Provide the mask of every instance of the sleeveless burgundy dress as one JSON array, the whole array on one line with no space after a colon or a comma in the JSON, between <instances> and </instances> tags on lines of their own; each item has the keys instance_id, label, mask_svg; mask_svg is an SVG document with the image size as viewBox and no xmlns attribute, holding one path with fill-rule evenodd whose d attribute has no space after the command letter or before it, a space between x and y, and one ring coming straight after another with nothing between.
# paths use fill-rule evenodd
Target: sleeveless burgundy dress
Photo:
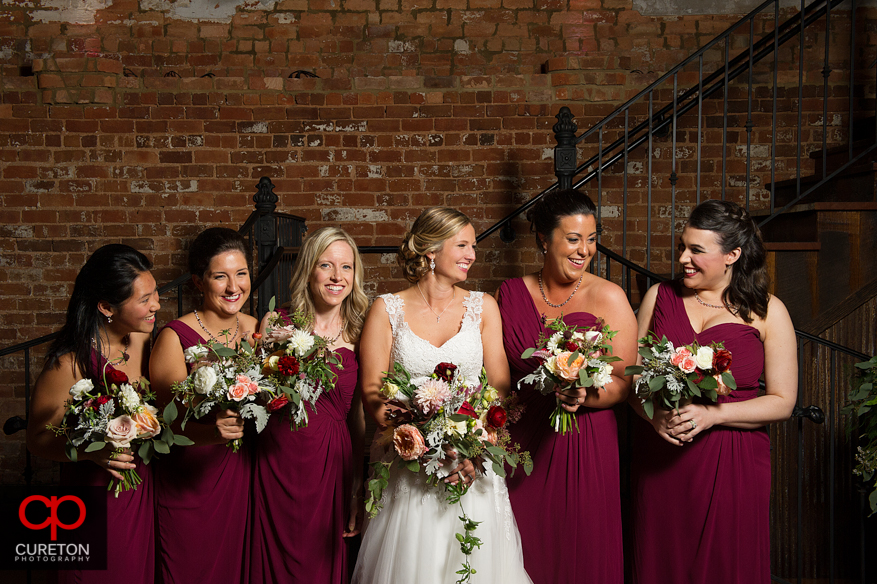
<instances>
[{"instance_id":1,"label":"sleeveless burgundy dress","mask_svg":"<svg viewBox=\"0 0 877 584\"><path fill-rule=\"evenodd\" d=\"M158 562L159 576L165 584L188 584L221 582L231 584L246 581L247 553L247 534L249 519L251 458L247 443L236 453L223 444L202 446L176 447L156 460L156 511L159 553ZM205 342L194 330L176 319L165 326L178 335L183 349ZM200 423L192 417L187 424Z\"/></svg>"},{"instance_id":2,"label":"sleeveless burgundy dress","mask_svg":"<svg viewBox=\"0 0 877 584\"><path fill-rule=\"evenodd\" d=\"M645 420L636 415L632 468L633 580L636 584L663 584L669 582L680 584L770 584L769 528L769 501L771 474L770 445L766 429L749 430L715 425L679 448L663 440ZM738 323L719 324L697 333L693 330L680 295L678 282L660 283L654 314L654 331L658 337L665 335L676 347L696 340L702 344L721 341L732 354L731 371L739 388L729 395L719 397L719 403L746 401L757 396L759 379L764 370L764 350L757 328Z\"/></svg>"},{"instance_id":3,"label":"sleeveless burgundy dress","mask_svg":"<svg viewBox=\"0 0 877 584\"><path fill-rule=\"evenodd\" d=\"M620 584L623 580L623 562L619 467L616 417L612 410L580 407L576 414L579 430L562 435L549 426L549 417L556 404L555 395L545 396L527 385L518 390L519 400L525 407L522 418L510 426L511 439L532 455L534 469L529 477L520 471L507 480L512 505L522 538L525 568L535 584L558 584L588 582L604 584ZM497 296L503 323L503 342L510 365L513 391L520 379L538 368L538 359L520 359L524 350L536 346L540 333L549 331L541 324L541 317L522 279L507 280L500 286ZM580 312L564 315L565 324L591 327L598 319L589 313Z\"/></svg>"},{"instance_id":4,"label":"sleeveless burgundy dress","mask_svg":"<svg viewBox=\"0 0 877 584\"><path fill-rule=\"evenodd\" d=\"M116 498L112 490L107 492L107 570L63 570L58 572L58 581L62 584L85 583L103 584L114 581L123 581L127 584L153 584L155 568L153 478L151 466L146 465L135 454L136 470L142 481L134 490L122 491ZM61 464L61 485L68 485L101 487L105 490L112 477L107 471L90 462L72 463ZM100 356L100 367L106 366L106 359ZM107 371L115 369L109 364Z\"/></svg>"},{"instance_id":5,"label":"sleeveless burgundy dress","mask_svg":"<svg viewBox=\"0 0 877 584\"><path fill-rule=\"evenodd\" d=\"M342 535L348 521L351 501L354 460L347 419L358 377L358 364L354 352L344 347L336 351L342 360L343 369L334 369L338 375L335 387L318 398L316 410L309 408L309 422L305 428L292 431L288 415L273 414L266 427L257 439L253 493L254 503L249 583L272 583L331 584L348 582L347 546Z\"/></svg>"}]
</instances>

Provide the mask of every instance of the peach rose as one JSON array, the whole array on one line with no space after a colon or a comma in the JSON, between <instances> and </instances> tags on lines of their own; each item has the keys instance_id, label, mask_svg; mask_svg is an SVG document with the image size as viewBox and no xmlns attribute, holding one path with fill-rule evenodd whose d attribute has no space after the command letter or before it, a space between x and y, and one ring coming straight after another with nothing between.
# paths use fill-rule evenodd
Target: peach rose
<instances>
[{"instance_id":1,"label":"peach rose","mask_svg":"<svg viewBox=\"0 0 877 584\"><path fill-rule=\"evenodd\" d=\"M126 415L111 419L107 426L106 436L110 444L116 448L127 448L132 440L136 438L138 433L136 424L132 418Z\"/></svg>"},{"instance_id":2,"label":"peach rose","mask_svg":"<svg viewBox=\"0 0 877 584\"><path fill-rule=\"evenodd\" d=\"M427 450L423 437L417 428L410 424L405 424L395 429L393 436L393 441L395 449L402 459L408 461L414 460L420 458Z\"/></svg>"},{"instance_id":3,"label":"peach rose","mask_svg":"<svg viewBox=\"0 0 877 584\"><path fill-rule=\"evenodd\" d=\"M696 369L697 365L696 358L692 355L688 355L682 359L678 366L683 372L687 374L692 372Z\"/></svg>"},{"instance_id":4,"label":"peach rose","mask_svg":"<svg viewBox=\"0 0 877 584\"><path fill-rule=\"evenodd\" d=\"M137 429L137 436L141 438L151 438L159 434L161 430L161 425L156 415L158 411L153 405L146 404L140 411L130 417L134 422Z\"/></svg>"},{"instance_id":5,"label":"peach rose","mask_svg":"<svg viewBox=\"0 0 877 584\"><path fill-rule=\"evenodd\" d=\"M693 355L690 350L686 347L677 348L675 354L671 358L671 363L675 366L679 367L685 357L689 357Z\"/></svg>"},{"instance_id":6,"label":"peach rose","mask_svg":"<svg viewBox=\"0 0 877 584\"><path fill-rule=\"evenodd\" d=\"M585 356L581 354L574 360L572 364L568 364L570 356L573 354L569 352L561 352L556 359L556 368L558 376L568 381L574 381L578 378L579 370L585 362Z\"/></svg>"},{"instance_id":7,"label":"peach rose","mask_svg":"<svg viewBox=\"0 0 877 584\"><path fill-rule=\"evenodd\" d=\"M713 376L716 380L718 384L717 390L717 394L721 396L725 396L730 395L731 389L723 382L721 373Z\"/></svg>"},{"instance_id":8,"label":"peach rose","mask_svg":"<svg viewBox=\"0 0 877 584\"><path fill-rule=\"evenodd\" d=\"M240 401L249 396L259 392L258 386L246 375L236 375L236 383L228 389L228 398L235 401Z\"/></svg>"}]
</instances>

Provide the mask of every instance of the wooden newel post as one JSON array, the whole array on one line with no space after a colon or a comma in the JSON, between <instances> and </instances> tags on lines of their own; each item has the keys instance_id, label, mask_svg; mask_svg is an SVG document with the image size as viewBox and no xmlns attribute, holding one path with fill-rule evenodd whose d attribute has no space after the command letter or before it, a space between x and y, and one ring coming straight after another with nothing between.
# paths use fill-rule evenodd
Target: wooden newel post
<instances>
[{"instance_id":1,"label":"wooden newel post","mask_svg":"<svg viewBox=\"0 0 877 584\"><path fill-rule=\"evenodd\" d=\"M554 151L555 174L558 180L559 188L563 190L572 188L573 180L577 165L576 133L577 129L573 115L568 107L563 106L555 117L559 120L553 127L557 144Z\"/></svg>"},{"instance_id":2,"label":"wooden newel post","mask_svg":"<svg viewBox=\"0 0 877 584\"><path fill-rule=\"evenodd\" d=\"M259 213L254 229L255 244L257 255L257 262L259 273L264 268L273 255L277 248L277 228L274 213L279 197L272 191L275 187L269 177L262 177L257 186L257 192L253 197L255 208ZM270 278L261 285L258 297L258 319L267 312L269 301L276 293L274 278Z\"/></svg>"}]
</instances>

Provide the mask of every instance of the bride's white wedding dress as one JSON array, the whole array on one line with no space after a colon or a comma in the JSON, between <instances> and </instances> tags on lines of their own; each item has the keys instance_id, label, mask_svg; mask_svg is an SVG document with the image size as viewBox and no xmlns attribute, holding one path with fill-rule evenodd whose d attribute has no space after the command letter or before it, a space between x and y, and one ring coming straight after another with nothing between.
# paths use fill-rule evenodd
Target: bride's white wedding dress
<instances>
[{"instance_id":1,"label":"bride's white wedding dress","mask_svg":"<svg viewBox=\"0 0 877 584\"><path fill-rule=\"evenodd\" d=\"M416 475L395 465L391 469L390 480L382 499L383 507L377 516L367 523L353 578L353 584L451 584L457 580L465 557L454 534L463 532L459 505L450 505L444 498L444 488L427 486L424 471ZM510 583L531 583L524 569L520 537L510 504L505 480L490 470L477 479L460 501L471 520L480 522L474 533L484 544L470 555L470 564L477 571L470 581L477 584ZM403 299L391 294L383 295L393 334L392 360L403 365L412 377L429 376L439 362L454 363L467 380L477 380L482 369L483 353L480 329L483 296L481 292L470 292L464 303L465 311L459 332L439 348L416 336L405 321ZM392 458L392 453L372 448L372 458Z\"/></svg>"}]
</instances>

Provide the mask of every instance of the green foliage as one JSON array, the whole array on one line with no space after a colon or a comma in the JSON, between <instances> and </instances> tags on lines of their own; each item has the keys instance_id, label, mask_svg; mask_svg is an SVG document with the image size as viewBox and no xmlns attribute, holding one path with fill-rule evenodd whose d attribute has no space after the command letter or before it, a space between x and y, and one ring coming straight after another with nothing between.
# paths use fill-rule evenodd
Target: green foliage
<instances>
[{"instance_id":1,"label":"green foliage","mask_svg":"<svg viewBox=\"0 0 877 584\"><path fill-rule=\"evenodd\" d=\"M849 428L852 433L854 425L859 433L860 444L855 455L856 465L853 471L856 476L861 476L866 488L870 490L869 501L872 515L877 511L877 416L872 409L877 403L877 394L874 387L877 380L877 355L869 360L855 364L857 370L854 381L859 385L850 392L848 404L842 409L840 413L852 416L854 424Z\"/></svg>"}]
</instances>

